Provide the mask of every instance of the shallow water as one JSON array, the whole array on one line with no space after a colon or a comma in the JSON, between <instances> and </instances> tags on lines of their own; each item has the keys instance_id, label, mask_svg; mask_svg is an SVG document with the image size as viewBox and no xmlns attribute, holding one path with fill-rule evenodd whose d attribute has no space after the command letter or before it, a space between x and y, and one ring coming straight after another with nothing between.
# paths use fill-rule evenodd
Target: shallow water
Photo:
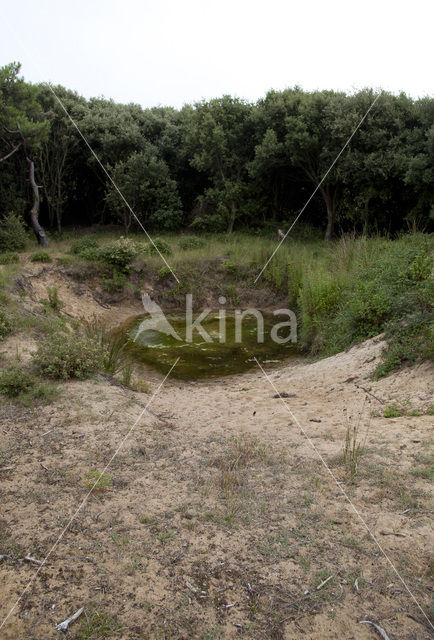
<instances>
[{"instance_id":1,"label":"shallow water","mask_svg":"<svg viewBox=\"0 0 434 640\"><path fill-rule=\"evenodd\" d=\"M255 357L264 365L270 365L296 355L295 346L290 342L278 344L271 339L270 333L273 326L288 319L264 314L264 342L258 342L257 322L256 318L247 316L242 321L241 341L236 341L235 318L228 313L223 326L216 313L210 314L201 324L212 341L207 341L197 330L193 330L192 342L186 340L186 314L170 313L164 316L162 325L156 329L150 316L134 316L116 330L125 337L128 350L136 361L147 364L165 374L179 356L180 360L172 372L171 376L186 380L217 377L240 373L256 366ZM169 326L165 324L166 318L180 339L164 332ZM289 327L279 329L278 336L283 338L289 335ZM226 333L223 342L223 329Z\"/></svg>"}]
</instances>

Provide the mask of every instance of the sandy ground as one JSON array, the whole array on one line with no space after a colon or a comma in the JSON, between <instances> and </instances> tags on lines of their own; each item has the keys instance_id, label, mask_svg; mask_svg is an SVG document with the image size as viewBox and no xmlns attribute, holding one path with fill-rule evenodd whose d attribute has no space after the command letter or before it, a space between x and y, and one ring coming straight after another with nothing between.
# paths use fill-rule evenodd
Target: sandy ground
<instances>
[{"instance_id":1,"label":"sandy ground","mask_svg":"<svg viewBox=\"0 0 434 640\"><path fill-rule=\"evenodd\" d=\"M433 590L433 533L430 512L432 488L427 476L433 444L432 415L418 415L387 419L382 416L385 406L396 404L424 412L432 402L433 368L429 363L407 369L374 383L368 378L384 345L375 338L334 357L311 364L293 363L266 371L269 381L258 368L243 375L199 383L183 383L169 378L154 397L162 377L148 374L149 393L137 393L103 379L62 384L59 398L49 406L28 409L3 401L0 405L0 473L1 491L0 540L0 622L17 605L0 631L1 639L46 639L60 636L54 626L83 606L84 612L67 633L69 638L163 639L260 638L325 640L334 638L363 639L381 637L372 625L359 623L367 619L381 626L392 639L426 639L434 636L416 601L429 616ZM64 311L73 315L94 314L96 306L111 319L130 315L133 305L109 310L68 294L66 281L59 297L68 301ZM365 447L353 478L341 455L348 427ZM1 347L10 355L21 348L23 359L32 349L31 340L16 335ZM122 444L106 472L107 487L89 494L89 472L101 472ZM402 582L371 536L372 533L406 584ZM24 557L42 559L52 550L43 568ZM274 397L276 391L291 395L283 401Z\"/></svg>"}]
</instances>

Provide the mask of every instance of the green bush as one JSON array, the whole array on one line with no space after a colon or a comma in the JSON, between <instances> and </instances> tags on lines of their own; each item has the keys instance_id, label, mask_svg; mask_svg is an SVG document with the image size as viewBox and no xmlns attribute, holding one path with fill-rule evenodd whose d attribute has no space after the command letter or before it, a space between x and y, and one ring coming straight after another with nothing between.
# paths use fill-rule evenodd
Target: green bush
<instances>
[{"instance_id":1,"label":"green bush","mask_svg":"<svg viewBox=\"0 0 434 640\"><path fill-rule=\"evenodd\" d=\"M4 252L17 251L25 249L27 242L27 236L24 224L22 218L14 213L11 213L0 221L0 253Z\"/></svg>"},{"instance_id":2,"label":"green bush","mask_svg":"<svg viewBox=\"0 0 434 640\"><path fill-rule=\"evenodd\" d=\"M17 253L13 252L9 252L1 254L0 255L0 265L6 265L16 263L20 262L19 261L19 256Z\"/></svg>"},{"instance_id":3,"label":"green bush","mask_svg":"<svg viewBox=\"0 0 434 640\"><path fill-rule=\"evenodd\" d=\"M408 276L411 280L415 281L419 281L426 280L431 277L432 267L432 260L430 256L426 254L418 254L411 263L408 270Z\"/></svg>"},{"instance_id":4,"label":"green bush","mask_svg":"<svg viewBox=\"0 0 434 640\"><path fill-rule=\"evenodd\" d=\"M179 243L179 247L183 250L197 249L204 246L205 244L204 240L196 236L185 236L180 239Z\"/></svg>"},{"instance_id":5,"label":"green bush","mask_svg":"<svg viewBox=\"0 0 434 640\"><path fill-rule=\"evenodd\" d=\"M51 378L68 379L72 378L85 379L90 377L103 366L104 353L97 341L87 338L83 338L73 333L60 333L47 339L44 343L40 344L36 353L33 357L34 363L41 374Z\"/></svg>"},{"instance_id":6,"label":"green bush","mask_svg":"<svg viewBox=\"0 0 434 640\"><path fill-rule=\"evenodd\" d=\"M63 306L63 302L59 299L58 292L58 287L47 287L47 293L48 299L41 299L40 301L44 306L47 311L51 310L57 312L59 312Z\"/></svg>"},{"instance_id":7,"label":"green bush","mask_svg":"<svg viewBox=\"0 0 434 640\"><path fill-rule=\"evenodd\" d=\"M221 267L228 273L231 274L235 274L237 270L237 266L234 261L227 259L221 263Z\"/></svg>"},{"instance_id":8,"label":"green bush","mask_svg":"<svg viewBox=\"0 0 434 640\"><path fill-rule=\"evenodd\" d=\"M157 272L158 278L162 280L169 278L172 274L172 272L170 268L166 265L163 265Z\"/></svg>"},{"instance_id":9,"label":"green bush","mask_svg":"<svg viewBox=\"0 0 434 640\"><path fill-rule=\"evenodd\" d=\"M387 326L386 333L386 339L388 343L388 347L382 352L382 362L378 364L373 375L374 379L379 379L400 368L404 365L413 364L420 359L434 359L434 338L433 323L429 314L420 314L416 313L403 319L398 319L394 320Z\"/></svg>"},{"instance_id":10,"label":"green bush","mask_svg":"<svg viewBox=\"0 0 434 640\"><path fill-rule=\"evenodd\" d=\"M18 400L21 405L28 407L33 405L36 403L43 404L47 404L53 401L58 396L58 388L53 384L42 382L29 389L25 390L18 395Z\"/></svg>"},{"instance_id":11,"label":"green bush","mask_svg":"<svg viewBox=\"0 0 434 640\"><path fill-rule=\"evenodd\" d=\"M103 290L109 293L117 293L122 292L127 282L127 279L124 273L114 270L112 279L107 278L103 280L102 286Z\"/></svg>"},{"instance_id":12,"label":"green bush","mask_svg":"<svg viewBox=\"0 0 434 640\"><path fill-rule=\"evenodd\" d=\"M145 253L149 255L158 255L158 253L166 256L171 255L172 251L170 245L165 241L156 237L153 242L148 244L145 249Z\"/></svg>"},{"instance_id":13,"label":"green bush","mask_svg":"<svg viewBox=\"0 0 434 640\"><path fill-rule=\"evenodd\" d=\"M404 414L403 410L395 405L390 405L384 409L383 416L386 418L393 418L400 417Z\"/></svg>"},{"instance_id":14,"label":"green bush","mask_svg":"<svg viewBox=\"0 0 434 640\"><path fill-rule=\"evenodd\" d=\"M128 238L122 237L117 240L110 243L101 248L100 253L102 260L107 264L122 272L128 272L133 261L139 253L141 249L140 245Z\"/></svg>"},{"instance_id":15,"label":"green bush","mask_svg":"<svg viewBox=\"0 0 434 640\"><path fill-rule=\"evenodd\" d=\"M4 370L0 376L0 392L10 398L17 396L31 388L34 384L33 378L31 376L27 371L15 366L10 366Z\"/></svg>"},{"instance_id":16,"label":"green bush","mask_svg":"<svg viewBox=\"0 0 434 640\"><path fill-rule=\"evenodd\" d=\"M326 272L317 271L313 273L308 270L303 277L298 299L299 315L301 321L300 336L303 345L309 346L313 353L317 353L323 346L325 342L327 334L327 328L331 323L337 311L340 300L341 292L337 281L330 275Z\"/></svg>"},{"instance_id":17,"label":"green bush","mask_svg":"<svg viewBox=\"0 0 434 640\"><path fill-rule=\"evenodd\" d=\"M289 264L288 285L291 307L298 290L296 309L298 313L300 345L314 354L329 355L339 352L353 344L384 332L388 345L374 374L376 378L386 375L396 369L424 358L434 359L433 325L431 320L434 295L434 283L431 276L433 262L431 256L432 236L420 234L410 234L393 241L382 238L365 238L345 237L328 249L315 246L301 251L296 244L291 249L293 256Z\"/></svg>"},{"instance_id":18,"label":"green bush","mask_svg":"<svg viewBox=\"0 0 434 640\"><path fill-rule=\"evenodd\" d=\"M69 251L71 254L80 255L87 250L92 249L97 249L99 245L97 240L93 236L86 235L76 240L72 243Z\"/></svg>"},{"instance_id":19,"label":"green bush","mask_svg":"<svg viewBox=\"0 0 434 640\"><path fill-rule=\"evenodd\" d=\"M10 317L4 310L0 309L0 340L4 339L8 334L12 332L13 325L12 320Z\"/></svg>"},{"instance_id":20,"label":"green bush","mask_svg":"<svg viewBox=\"0 0 434 640\"><path fill-rule=\"evenodd\" d=\"M40 262L45 263L52 262L52 259L49 253L45 251L39 251L37 252L36 252L30 256L30 260L33 262Z\"/></svg>"},{"instance_id":21,"label":"green bush","mask_svg":"<svg viewBox=\"0 0 434 640\"><path fill-rule=\"evenodd\" d=\"M92 262L95 262L102 259L102 255L101 250L100 248L93 247L89 247L84 249L78 254L81 259Z\"/></svg>"}]
</instances>

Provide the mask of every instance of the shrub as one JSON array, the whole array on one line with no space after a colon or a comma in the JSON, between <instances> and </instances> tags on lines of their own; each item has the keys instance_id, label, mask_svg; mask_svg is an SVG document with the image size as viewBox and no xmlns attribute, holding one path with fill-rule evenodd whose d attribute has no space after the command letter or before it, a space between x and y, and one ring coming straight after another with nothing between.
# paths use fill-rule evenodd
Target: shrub
<instances>
[{"instance_id":1,"label":"shrub","mask_svg":"<svg viewBox=\"0 0 434 640\"><path fill-rule=\"evenodd\" d=\"M102 247L100 251L101 259L107 264L122 272L129 272L131 264L140 251L140 245L130 239L123 237Z\"/></svg>"},{"instance_id":2,"label":"shrub","mask_svg":"<svg viewBox=\"0 0 434 640\"><path fill-rule=\"evenodd\" d=\"M72 243L69 251L71 254L80 255L87 250L92 249L97 249L99 245L97 240L94 237L86 235L76 240Z\"/></svg>"},{"instance_id":3,"label":"shrub","mask_svg":"<svg viewBox=\"0 0 434 640\"><path fill-rule=\"evenodd\" d=\"M78 254L80 258L87 261L94 262L102 259L101 250L101 249L94 247L89 247L84 249Z\"/></svg>"},{"instance_id":4,"label":"shrub","mask_svg":"<svg viewBox=\"0 0 434 640\"><path fill-rule=\"evenodd\" d=\"M89 489L91 489L95 492L103 492L110 489L112 486L112 479L109 475L102 472L96 471L88 471L84 476L83 480L85 485Z\"/></svg>"},{"instance_id":5,"label":"shrub","mask_svg":"<svg viewBox=\"0 0 434 640\"><path fill-rule=\"evenodd\" d=\"M159 252L162 255L171 255L172 251L170 245L165 241L159 238L155 238L153 243L154 244L150 243L146 246L145 251L148 255L158 255Z\"/></svg>"},{"instance_id":6,"label":"shrub","mask_svg":"<svg viewBox=\"0 0 434 640\"><path fill-rule=\"evenodd\" d=\"M434 343L433 326L432 321L429 314L416 313L403 319L397 319L390 322L386 330L386 338L388 342L388 347L382 352L382 361L376 368L373 375L374 379L378 379L400 368L406 364L414 364L418 359L423 358L434 359L433 347Z\"/></svg>"},{"instance_id":7,"label":"shrub","mask_svg":"<svg viewBox=\"0 0 434 640\"><path fill-rule=\"evenodd\" d=\"M10 398L18 396L22 392L26 391L33 386L34 382L31 376L27 371L15 366L10 366L4 370L0 376L0 392Z\"/></svg>"},{"instance_id":8,"label":"shrub","mask_svg":"<svg viewBox=\"0 0 434 640\"><path fill-rule=\"evenodd\" d=\"M47 404L53 401L58 396L58 388L53 384L42 382L29 389L24 391L18 396L18 400L21 405L28 407L37 402L41 404Z\"/></svg>"},{"instance_id":9,"label":"shrub","mask_svg":"<svg viewBox=\"0 0 434 640\"><path fill-rule=\"evenodd\" d=\"M429 255L425 254L418 254L411 263L408 269L407 273L409 278L414 281L418 281L427 280L431 276L432 266L432 261Z\"/></svg>"},{"instance_id":10,"label":"shrub","mask_svg":"<svg viewBox=\"0 0 434 640\"><path fill-rule=\"evenodd\" d=\"M383 416L386 418L392 418L401 417L403 414L403 410L398 407L394 405L390 405L384 409Z\"/></svg>"},{"instance_id":11,"label":"shrub","mask_svg":"<svg viewBox=\"0 0 434 640\"><path fill-rule=\"evenodd\" d=\"M104 279L102 286L103 290L109 293L118 293L122 291L127 282L127 279L124 273L119 272L114 270L112 279Z\"/></svg>"},{"instance_id":12,"label":"shrub","mask_svg":"<svg viewBox=\"0 0 434 640\"><path fill-rule=\"evenodd\" d=\"M22 218L14 213L11 213L0 221L0 252L13 251L19 251L25 249L27 241L27 236L24 224Z\"/></svg>"},{"instance_id":13,"label":"shrub","mask_svg":"<svg viewBox=\"0 0 434 640\"><path fill-rule=\"evenodd\" d=\"M166 265L162 266L157 272L158 278L163 280L166 279L172 275L172 272L170 268Z\"/></svg>"},{"instance_id":14,"label":"shrub","mask_svg":"<svg viewBox=\"0 0 434 640\"><path fill-rule=\"evenodd\" d=\"M85 379L90 377L97 371L102 368L104 353L97 341L87 338L83 338L76 334L72 333L60 333L47 339L44 343L40 344L36 353L33 357L34 362L41 374L53 378L57 378L65 380L72 378Z\"/></svg>"},{"instance_id":15,"label":"shrub","mask_svg":"<svg viewBox=\"0 0 434 640\"><path fill-rule=\"evenodd\" d=\"M12 252L8 252L6 253L0 254L0 265L5 265L9 264L18 263L19 261L19 257L17 253Z\"/></svg>"},{"instance_id":16,"label":"shrub","mask_svg":"<svg viewBox=\"0 0 434 640\"><path fill-rule=\"evenodd\" d=\"M236 265L232 260L226 259L221 263L221 267L228 273L233 274L235 274L237 270L237 266Z\"/></svg>"},{"instance_id":17,"label":"shrub","mask_svg":"<svg viewBox=\"0 0 434 640\"><path fill-rule=\"evenodd\" d=\"M12 321L9 315L7 315L5 311L1 309L0 310L0 340L4 339L9 333L11 333L13 326Z\"/></svg>"},{"instance_id":18,"label":"shrub","mask_svg":"<svg viewBox=\"0 0 434 640\"><path fill-rule=\"evenodd\" d=\"M58 313L63 306L63 302L59 299L58 294L58 287L48 287L47 290L48 299L41 299L40 301L44 306L46 310L52 310Z\"/></svg>"},{"instance_id":19,"label":"shrub","mask_svg":"<svg viewBox=\"0 0 434 640\"><path fill-rule=\"evenodd\" d=\"M307 271L303 279L298 300L301 322L301 338L304 344L310 346L315 353L322 347L325 340L326 332L326 326L329 325L338 308L340 297L340 289L338 283L326 272L319 271L314 273Z\"/></svg>"},{"instance_id":20,"label":"shrub","mask_svg":"<svg viewBox=\"0 0 434 640\"><path fill-rule=\"evenodd\" d=\"M52 262L52 259L49 253L45 251L38 251L31 255L30 260L33 262L41 262L45 263Z\"/></svg>"},{"instance_id":21,"label":"shrub","mask_svg":"<svg viewBox=\"0 0 434 640\"><path fill-rule=\"evenodd\" d=\"M196 236L185 236L180 239L179 243L179 247L183 250L196 249L204 246L205 244L204 240Z\"/></svg>"}]
</instances>

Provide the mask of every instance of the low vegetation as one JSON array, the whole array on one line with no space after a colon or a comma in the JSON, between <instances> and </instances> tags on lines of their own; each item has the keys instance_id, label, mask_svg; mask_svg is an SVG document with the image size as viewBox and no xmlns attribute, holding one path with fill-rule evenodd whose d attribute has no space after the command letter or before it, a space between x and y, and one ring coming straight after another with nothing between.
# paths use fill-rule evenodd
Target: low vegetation
<instances>
[{"instance_id":1,"label":"low vegetation","mask_svg":"<svg viewBox=\"0 0 434 640\"><path fill-rule=\"evenodd\" d=\"M97 341L82 336L72 332L63 332L49 337L39 344L38 349L33 358L34 365L40 374L50 378L66 380L73 378L84 379L89 378L103 367L104 353Z\"/></svg>"}]
</instances>

